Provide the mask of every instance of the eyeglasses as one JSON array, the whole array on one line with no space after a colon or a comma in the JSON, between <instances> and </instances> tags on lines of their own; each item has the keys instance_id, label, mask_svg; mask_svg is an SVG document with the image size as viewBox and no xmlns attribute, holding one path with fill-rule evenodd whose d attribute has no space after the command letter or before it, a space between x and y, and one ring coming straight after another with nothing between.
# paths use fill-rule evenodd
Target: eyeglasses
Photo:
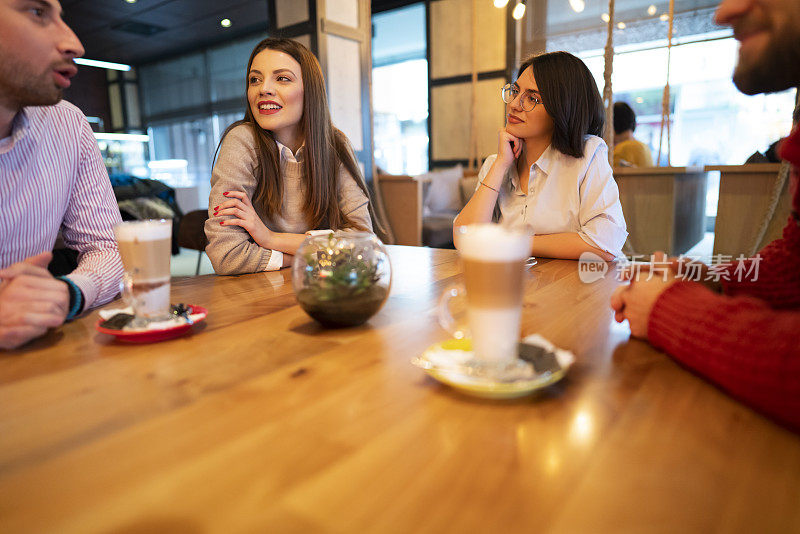
<instances>
[{"instance_id":1,"label":"eyeglasses","mask_svg":"<svg viewBox=\"0 0 800 534\"><path fill-rule=\"evenodd\" d=\"M529 112L533 110L537 105L542 104L541 98L535 93L527 89L520 98L520 105L523 111ZM501 99L507 104L511 104L517 97L520 93L519 87L515 84L508 83L501 89Z\"/></svg>"}]
</instances>

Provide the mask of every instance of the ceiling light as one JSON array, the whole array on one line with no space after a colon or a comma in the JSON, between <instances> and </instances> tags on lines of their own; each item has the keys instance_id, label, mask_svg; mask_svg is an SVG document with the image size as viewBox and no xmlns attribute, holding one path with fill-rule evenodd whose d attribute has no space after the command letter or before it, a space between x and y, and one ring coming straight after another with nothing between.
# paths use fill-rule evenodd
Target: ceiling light
<instances>
[{"instance_id":1,"label":"ceiling light","mask_svg":"<svg viewBox=\"0 0 800 534\"><path fill-rule=\"evenodd\" d=\"M163 160L152 160L147 163L147 167L151 169L157 170L170 169L182 169L188 167L188 161L184 159L165 159Z\"/></svg>"},{"instance_id":2,"label":"ceiling light","mask_svg":"<svg viewBox=\"0 0 800 534\"><path fill-rule=\"evenodd\" d=\"M668 14L663 14L658 18L662 21L665 22L669 20L669 18Z\"/></svg>"},{"instance_id":3,"label":"ceiling light","mask_svg":"<svg viewBox=\"0 0 800 534\"><path fill-rule=\"evenodd\" d=\"M648 8L647 11L647 12L650 16L654 16L656 14L657 10L656 6L651 4Z\"/></svg>"},{"instance_id":4,"label":"ceiling light","mask_svg":"<svg viewBox=\"0 0 800 534\"><path fill-rule=\"evenodd\" d=\"M622 30L626 28L626 24L623 22L619 22L617 25L618 29Z\"/></svg>"},{"instance_id":5,"label":"ceiling light","mask_svg":"<svg viewBox=\"0 0 800 534\"><path fill-rule=\"evenodd\" d=\"M125 0L127 3L132 4L137 2L137 0Z\"/></svg>"},{"instance_id":6,"label":"ceiling light","mask_svg":"<svg viewBox=\"0 0 800 534\"><path fill-rule=\"evenodd\" d=\"M607 23L610 21L610 17L608 13L602 13L600 17L603 22Z\"/></svg>"},{"instance_id":7,"label":"ceiling light","mask_svg":"<svg viewBox=\"0 0 800 534\"><path fill-rule=\"evenodd\" d=\"M231 26L231 20L227 18L220 20L220 25L225 28L227 28Z\"/></svg>"},{"instance_id":8,"label":"ceiling light","mask_svg":"<svg viewBox=\"0 0 800 534\"><path fill-rule=\"evenodd\" d=\"M574 12L579 13L583 11L585 7L585 0L569 0L569 3Z\"/></svg>"},{"instance_id":9,"label":"ceiling light","mask_svg":"<svg viewBox=\"0 0 800 534\"><path fill-rule=\"evenodd\" d=\"M636 100L637 103L642 104L644 101L643 97L637 97Z\"/></svg>"},{"instance_id":10,"label":"ceiling light","mask_svg":"<svg viewBox=\"0 0 800 534\"><path fill-rule=\"evenodd\" d=\"M135 141L148 142L150 138L145 134L135 134L113 133L93 133L94 137L98 140L117 141Z\"/></svg>"},{"instance_id":11,"label":"ceiling light","mask_svg":"<svg viewBox=\"0 0 800 534\"><path fill-rule=\"evenodd\" d=\"M516 20L520 20L524 16L525 12L525 4L524 0L517 3L512 13L512 17Z\"/></svg>"},{"instance_id":12,"label":"ceiling light","mask_svg":"<svg viewBox=\"0 0 800 534\"><path fill-rule=\"evenodd\" d=\"M507 3L508 5L508 0L494 0L494 6L498 8L501 8L506 7Z\"/></svg>"},{"instance_id":13,"label":"ceiling light","mask_svg":"<svg viewBox=\"0 0 800 534\"><path fill-rule=\"evenodd\" d=\"M77 64L95 67L108 69L112 70L127 71L131 71L131 66L125 64L108 62L88 59L82 58L75 58L74 61Z\"/></svg>"}]
</instances>

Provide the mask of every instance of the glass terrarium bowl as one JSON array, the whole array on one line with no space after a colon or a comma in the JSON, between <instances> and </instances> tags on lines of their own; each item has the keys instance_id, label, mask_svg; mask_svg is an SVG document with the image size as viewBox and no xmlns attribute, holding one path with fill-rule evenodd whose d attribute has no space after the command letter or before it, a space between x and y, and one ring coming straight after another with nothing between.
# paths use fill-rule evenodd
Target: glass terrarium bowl
<instances>
[{"instance_id":1,"label":"glass terrarium bowl","mask_svg":"<svg viewBox=\"0 0 800 534\"><path fill-rule=\"evenodd\" d=\"M331 234L306 238L294 257L292 271L293 286L298 302L305 312L323 325L334 327L353 326L362 324L379 311L388 296L391 283L391 267L387 252L380 240L372 234L364 232L349 232L337 231Z\"/></svg>"}]
</instances>

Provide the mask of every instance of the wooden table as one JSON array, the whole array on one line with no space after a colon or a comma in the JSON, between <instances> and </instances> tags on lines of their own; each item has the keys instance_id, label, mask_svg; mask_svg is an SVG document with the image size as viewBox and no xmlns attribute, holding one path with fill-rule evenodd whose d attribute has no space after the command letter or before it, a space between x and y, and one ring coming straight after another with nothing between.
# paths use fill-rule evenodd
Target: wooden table
<instances>
[{"instance_id":1,"label":"wooden table","mask_svg":"<svg viewBox=\"0 0 800 534\"><path fill-rule=\"evenodd\" d=\"M578 356L568 378L532 397L507 402L469 398L432 380L408 360L446 335L436 324L434 309L441 291L461 276L454 251L390 246L395 276L391 296L383 310L364 327L326 331L310 320L295 303L288 270L235 277L206 276L175 281L173 299L209 307L209 319L190 336L154 345L126 346L94 331L95 312L18 351L0 354L0 532L6 533L419 532L636 532L799 532L800 518L800 439L726 396L641 341L629 340L628 326L615 324L606 302L617 282L612 274L590 285L579 282L576 261L542 261L533 268L525 299L523 334L538 332Z\"/></svg>"}]
</instances>

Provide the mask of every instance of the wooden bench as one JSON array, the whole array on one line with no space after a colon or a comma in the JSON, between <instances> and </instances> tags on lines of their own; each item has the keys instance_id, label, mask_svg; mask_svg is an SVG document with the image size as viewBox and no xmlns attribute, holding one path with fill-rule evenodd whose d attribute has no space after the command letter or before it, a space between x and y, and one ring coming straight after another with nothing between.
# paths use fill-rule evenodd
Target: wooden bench
<instances>
[{"instance_id":1,"label":"wooden bench","mask_svg":"<svg viewBox=\"0 0 800 534\"><path fill-rule=\"evenodd\" d=\"M706 166L706 171L720 171L719 200L715 227L714 254L730 255L735 258L741 254L748 257L771 241L780 237L791 209L788 191L788 178L777 193L775 187L781 165L777 163L760 163L731 166ZM767 224L763 237L758 235L766 217L772 199L775 194L780 195L777 205Z\"/></svg>"},{"instance_id":2,"label":"wooden bench","mask_svg":"<svg viewBox=\"0 0 800 534\"><path fill-rule=\"evenodd\" d=\"M445 247L447 239L442 235L451 236L453 213L436 213L424 214L424 193L426 185L425 175L416 176L380 174L376 176L388 222L394 234L396 244L400 245ZM474 191L477 172L466 169L459 185L462 207Z\"/></svg>"},{"instance_id":3,"label":"wooden bench","mask_svg":"<svg viewBox=\"0 0 800 534\"><path fill-rule=\"evenodd\" d=\"M683 254L703 239L705 228L705 214L707 183L707 173L704 169L695 167L615 167L614 174L620 193L620 199L629 234L627 252L644 255L649 255L656 251L664 251L671 255Z\"/></svg>"},{"instance_id":4,"label":"wooden bench","mask_svg":"<svg viewBox=\"0 0 800 534\"><path fill-rule=\"evenodd\" d=\"M422 246L422 183L411 176L393 175L376 175L386 215L395 238L395 244L401 245Z\"/></svg>"}]
</instances>

